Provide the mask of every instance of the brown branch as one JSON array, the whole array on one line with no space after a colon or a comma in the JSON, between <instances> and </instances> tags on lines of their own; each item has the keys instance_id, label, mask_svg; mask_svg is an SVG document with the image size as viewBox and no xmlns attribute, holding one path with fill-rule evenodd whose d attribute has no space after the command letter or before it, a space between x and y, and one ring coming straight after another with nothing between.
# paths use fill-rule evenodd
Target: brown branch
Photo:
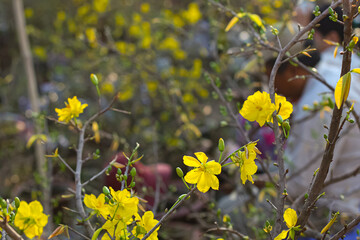
<instances>
[{"instance_id":1,"label":"brown branch","mask_svg":"<svg viewBox=\"0 0 360 240\"><path fill-rule=\"evenodd\" d=\"M357 167L357 168L350 172L342 175L338 177L332 178L324 183L324 188L332 184L334 184L343 180L347 179L351 177L355 177L356 175L360 173L360 166Z\"/></svg>"},{"instance_id":2,"label":"brown branch","mask_svg":"<svg viewBox=\"0 0 360 240\"><path fill-rule=\"evenodd\" d=\"M277 121L276 114L274 111L273 116L273 130L275 135L276 143L276 149L278 153L277 160L279 168L278 170L279 174L279 183L277 203L276 204L278 209L276 214L275 233L276 235L280 233L283 220L284 206L284 198L281 197L285 189L285 169L284 167L282 142L278 127L278 123ZM285 47L281 48L277 57L270 75L269 86L270 92L270 96L273 103L275 103L275 77L280 67L282 60L286 53L296 42L303 35L307 32L311 30L317 23L326 17L329 13L325 10L323 13L316 17L306 26L299 31ZM331 5L332 9L341 4L341 0L339 0ZM318 193L313 196L315 201ZM304 225L306 221L302 224ZM351 52L350 55L351 58ZM341 117L341 111L340 114Z\"/></svg>"},{"instance_id":3,"label":"brown branch","mask_svg":"<svg viewBox=\"0 0 360 240\"><path fill-rule=\"evenodd\" d=\"M356 218L347 225L344 226L342 230L341 230L329 239L332 240L336 240L343 237L346 233L350 231L360 223L360 216L359 216Z\"/></svg>"},{"instance_id":4,"label":"brown branch","mask_svg":"<svg viewBox=\"0 0 360 240\"><path fill-rule=\"evenodd\" d=\"M117 94L116 94L109 105L107 107L95 114L86 121L81 129L80 129L78 146L76 150L77 154L76 162L75 179L75 194L76 206L77 210L82 218L85 219L87 218L83 205L82 198L82 191L83 183L82 185L81 180L82 164L84 163L83 158L83 150L85 142L85 132L90 123L103 114L107 111L111 109L112 106L117 98ZM94 232L94 229L91 224L89 220L84 221L88 234L92 236Z\"/></svg>"},{"instance_id":5,"label":"brown branch","mask_svg":"<svg viewBox=\"0 0 360 240\"><path fill-rule=\"evenodd\" d=\"M0 220L0 226L7 234L8 235L13 239L16 240L23 240L23 239L9 224L4 220Z\"/></svg>"},{"instance_id":6,"label":"brown branch","mask_svg":"<svg viewBox=\"0 0 360 240\"><path fill-rule=\"evenodd\" d=\"M325 180L327 176L331 162L332 163L335 146L336 141L338 137L338 132L342 114L343 104L339 109L336 107L334 108L330 126L328 139L329 141L326 147L321 164L319 170L311 187L308 193L308 197L305 203L299 216L297 224L304 227L310 215L313 206L317 200L320 192L323 188ZM352 33L352 15L350 2L345 0L343 3L344 14L350 17L345 20L344 29L344 46L347 46L351 39ZM350 71L351 59L352 54L351 51L344 51L342 66L341 75L342 76Z\"/></svg>"}]
</instances>

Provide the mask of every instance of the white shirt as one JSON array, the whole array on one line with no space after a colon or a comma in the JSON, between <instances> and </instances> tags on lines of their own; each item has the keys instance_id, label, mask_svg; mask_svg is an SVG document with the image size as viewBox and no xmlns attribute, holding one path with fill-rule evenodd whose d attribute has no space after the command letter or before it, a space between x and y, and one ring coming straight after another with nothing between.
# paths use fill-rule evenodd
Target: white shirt
<instances>
[{"instance_id":1,"label":"white shirt","mask_svg":"<svg viewBox=\"0 0 360 240\"><path fill-rule=\"evenodd\" d=\"M324 138L324 134L328 134L328 130L322 126L326 125L330 127L331 116L332 112L326 112L324 111L317 114L312 118L291 126L290 135L285 153L289 160L288 167L290 171L290 177L287 183L287 190L291 196L295 198L301 194L305 194L312 180L314 172L320 165L326 142ZM328 180L332 177L337 177L352 171L360 165L360 133L359 129L355 123L351 124L346 121L344 128L340 134L340 138L335 147L333 162L331 163ZM324 189L325 195L318 204L324 204L332 210L350 213L359 213L360 203L360 173L356 176L335 184L331 185ZM331 92L326 86L314 78L310 78L299 101L294 105L293 120L296 121L302 119L310 114L301 107L306 104L312 106L314 101L321 102L322 98L321 93ZM342 62L342 57L339 53L335 59L333 55L334 48L331 47L321 54L321 59L317 66L318 73L334 88L340 77ZM352 73L352 81L348 100L356 100L354 108L360 115L360 74ZM353 54L352 59L352 68L360 68L360 59ZM343 118L346 114L347 108L343 112ZM347 128L349 133L343 135ZM291 176L300 170L299 174Z\"/></svg>"}]
</instances>

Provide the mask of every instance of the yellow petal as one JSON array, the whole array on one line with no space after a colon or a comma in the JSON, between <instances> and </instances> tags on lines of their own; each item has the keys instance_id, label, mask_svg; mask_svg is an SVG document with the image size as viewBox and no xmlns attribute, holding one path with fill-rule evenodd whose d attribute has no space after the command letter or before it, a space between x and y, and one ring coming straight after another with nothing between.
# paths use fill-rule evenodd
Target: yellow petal
<instances>
[{"instance_id":1,"label":"yellow petal","mask_svg":"<svg viewBox=\"0 0 360 240\"><path fill-rule=\"evenodd\" d=\"M191 167L200 167L201 165L202 164L198 161L200 160L195 159L194 157L188 156L184 156L183 159L183 163L188 166Z\"/></svg>"},{"instance_id":2,"label":"yellow petal","mask_svg":"<svg viewBox=\"0 0 360 240\"><path fill-rule=\"evenodd\" d=\"M336 58L338 50L338 46L336 46L334 50L334 54L333 52L334 58Z\"/></svg>"},{"instance_id":3,"label":"yellow petal","mask_svg":"<svg viewBox=\"0 0 360 240\"><path fill-rule=\"evenodd\" d=\"M201 152L197 152L195 153L194 153L197 158L201 163L205 164L207 162L208 158L205 153Z\"/></svg>"},{"instance_id":4,"label":"yellow petal","mask_svg":"<svg viewBox=\"0 0 360 240\"><path fill-rule=\"evenodd\" d=\"M290 208L286 209L283 216L287 226L288 226L288 228L294 227L296 225L297 221L297 216L296 211Z\"/></svg>"},{"instance_id":5,"label":"yellow petal","mask_svg":"<svg viewBox=\"0 0 360 240\"><path fill-rule=\"evenodd\" d=\"M329 228L333 225L336 220L338 215L339 215L339 212L335 213L333 217L327 225L321 230L321 234L323 234L328 231Z\"/></svg>"},{"instance_id":6,"label":"yellow petal","mask_svg":"<svg viewBox=\"0 0 360 240\"><path fill-rule=\"evenodd\" d=\"M258 26L263 30L265 31L266 30L264 26L260 17L256 14L248 14L249 18Z\"/></svg>"},{"instance_id":7,"label":"yellow petal","mask_svg":"<svg viewBox=\"0 0 360 240\"><path fill-rule=\"evenodd\" d=\"M214 179L211 179L211 174L205 173L203 172L200 177L198 182L197 187L199 191L204 193L208 191L212 183L211 181Z\"/></svg>"},{"instance_id":8,"label":"yellow petal","mask_svg":"<svg viewBox=\"0 0 360 240\"><path fill-rule=\"evenodd\" d=\"M194 169L187 173L184 178L185 181L191 184L195 184L198 183L199 179L203 173L203 171L198 168Z\"/></svg>"},{"instance_id":9,"label":"yellow petal","mask_svg":"<svg viewBox=\"0 0 360 240\"><path fill-rule=\"evenodd\" d=\"M240 18L244 17L247 14L243 13L238 13L237 16L232 18L225 29L225 32L227 32L238 22Z\"/></svg>"},{"instance_id":10,"label":"yellow petal","mask_svg":"<svg viewBox=\"0 0 360 240\"><path fill-rule=\"evenodd\" d=\"M337 105L338 109L340 109L341 105L346 101L350 90L351 79L351 75L350 72L348 72L340 78L335 88L334 96L336 105Z\"/></svg>"},{"instance_id":11,"label":"yellow petal","mask_svg":"<svg viewBox=\"0 0 360 240\"><path fill-rule=\"evenodd\" d=\"M287 236L287 234L289 230L283 230L277 237L276 236L274 240L281 240L286 238Z\"/></svg>"},{"instance_id":12,"label":"yellow petal","mask_svg":"<svg viewBox=\"0 0 360 240\"><path fill-rule=\"evenodd\" d=\"M360 68L356 68L352 70L350 71L356 73L360 74Z\"/></svg>"},{"instance_id":13,"label":"yellow petal","mask_svg":"<svg viewBox=\"0 0 360 240\"><path fill-rule=\"evenodd\" d=\"M217 162L213 160L214 161L210 161L206 163L206 172L216 175L220 174L221 172L221 167L220 163Z\"/></svg>"},{"instance_id":14,"label":"yellow petal","mask_svg":"<svg viewBox=\"0 0 360 240\"><path fill-rule=\"evenodd\" d=\"M218 190L219 188L219 182L218 178L214 175L209 173L205 173L206 176L205 176L208 180L209 184L210 182L210 187L215 190Z\"/></svg>"}]
</instances>

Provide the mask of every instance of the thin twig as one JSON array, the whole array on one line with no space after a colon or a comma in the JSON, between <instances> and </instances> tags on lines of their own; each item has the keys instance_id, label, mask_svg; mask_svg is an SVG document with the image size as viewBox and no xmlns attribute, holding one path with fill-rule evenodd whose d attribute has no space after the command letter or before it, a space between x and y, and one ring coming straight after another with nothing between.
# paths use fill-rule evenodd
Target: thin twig
<instances>
[{"instance_id":1,"label":"thin twig","mask_svg":"<svg viewBox=\"0 0 360 240\"><path fill-rule=\"evenodd\" d=\"M74 229L67 225L68 228L76 234L85 239L90 240L90 238L86 236Z\"/></svg>"},{"instance_id":2,"label":"thin twig","mask_svg":"<svg viewBox=\"0 0 360 240\"><path fill-rule=\"evenodd\" d=\"M69 170L75 175L75 171L72 169L70 165L68 165L68 163L59 155L57 156L58 158L68 169Z\"/></svg>"},{"instance_id":3,"label":"thin twig","mask_svg":"<svg viewBox=\"0 0 360 240\"><path fill-rule=\"evenodd\" d=\"M187 193L185 197L184 197L173 206L160 220L152 229L148 232L147 233L141 240L145 240L146 239L165 221L171 213L173 213L188 197L197 189L195 188L192 189Z\"/></svg>"},{"instance_id":4,"label":"thin twig","mask_svg":"<svg viewBox=\"0 0 360 240\"><path fill-rule=\"evenodd\" d=\"M131 115L131 112L127 111L114 108L109 109L116 112L118 112L126 114Z\"/></svg>"},{"instance_id":5,"label":"thin twig","mask_svg":"<svg viewBox=\"0 0 360 240\"><path fill-rule=\"evenodd\" d=\"M90 182L94 180L103 174L108 168L110 166L115 162L116 162L116 158L114 159L103 169L98 173L90 178L90 179L82 184L83 187L89 183Z\"/></svg>"},{"instance_id":6,"label":"thin twig","mask_svg":"<svg viewBox=\"0 0 360 240\"><path fill-rule=\"evenodd\" d=\"M250 142L250 140L247 133L245 131L239 122L239 118L235 115L230 104L225 98L220 90L216 85L212 77L209 74L211 85L217 93L220 99L225 105L228 111L235 122L238 129L242 137L243 138L240 140L245 141L243 140L247 141L242 143L245 143Z\"/></svg>"},{"instance_id":7,"label":"thin twig","mask_svg":"<svg viewBox=\"0 0 360 240\"><path fill-rule=\"evenodd\" d=\"M225 232L229 232L236 235L240 237L240 239L250 239L249 237L233 229L231 229L223 227L216 227L214 228L209 229L205 232L211 232L218 231Z\"/></svg>"},{"instance_id":8,"label":"thin twig","mask_svg":"<svg viewBox=\"0 0 360 240\"><path fill-rule=\"evenodd\" d=\"M355 177L356 175L360 173L360 166L357 167L357 168L350 172L342 175L338 177L332 178L324 183L324 188L332 184L334 184L343 180L347 179L351 177Z\"/></svg>"}]
</instances>

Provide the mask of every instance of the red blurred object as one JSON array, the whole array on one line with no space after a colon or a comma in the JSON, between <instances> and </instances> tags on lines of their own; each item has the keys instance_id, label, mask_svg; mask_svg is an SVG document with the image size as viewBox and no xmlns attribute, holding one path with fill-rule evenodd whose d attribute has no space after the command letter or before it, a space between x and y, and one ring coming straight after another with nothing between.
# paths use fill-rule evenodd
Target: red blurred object
<instances>
[{"instance_id":1,"label":"red blurred object","mask_svg":"<svg viewBox=\"0 0 360 240\"><path fill-rule=\"evenodd\" d=\"M148 165L145 165L139 162L132 165L136 168L137 173L135 177L135 182L136 184L134 188L136 192L141 191L142 186L148 188L148 194L144 196L144 199L147 200L149 205L153 207L154 201L154 194L156 189L157 177L158 175L160 178L160 193L166 192L169 183L171 178L172 170L170 164L160 163ZM105 179L105 185L110 186L116 191L121 189L121 183L116 180L116 176L117 168L113 167L110 173ZM118 153L116 156L116 162L126 165L128 161L122 153ZM130 185L131 178L129 174L128 183ZM121 168L122 171L124 174L125 168ZM131 169L129 167L129 172L130 174Z\"/></svg>"}]
</instances>

